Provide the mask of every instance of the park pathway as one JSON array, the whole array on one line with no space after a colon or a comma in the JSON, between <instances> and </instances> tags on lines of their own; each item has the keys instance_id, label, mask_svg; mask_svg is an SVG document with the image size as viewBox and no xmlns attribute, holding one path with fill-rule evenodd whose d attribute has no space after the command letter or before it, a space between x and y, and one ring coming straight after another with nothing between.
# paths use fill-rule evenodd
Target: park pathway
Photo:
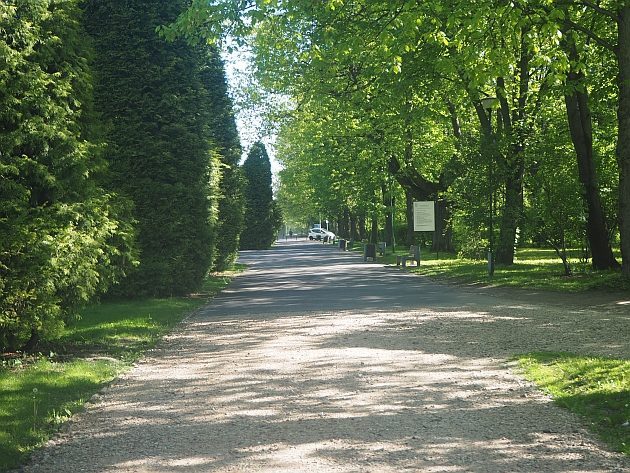
<instances>
[{"instance_id":1,"label":"park pathway","mask_svg":"<svg viewBox=\"0 0 630 473\"><path fill-rule=\"evenodd\" d=\"M24 472L135 472L139 473L252 472L630 472L630 459L603 449L572 414L560 409L521 378L509 361L510 355L535 350L579 351L629 357L630 307L627 301L554 301L533 293L520 293L444 286L397 269L364 262L357 254L343 253L332 246L303 242L284 242L267 252L244 252L240 260L249 266L212 304L194 314L129 373L112 384L24 468Z\"/></svg>"}]
</instances>

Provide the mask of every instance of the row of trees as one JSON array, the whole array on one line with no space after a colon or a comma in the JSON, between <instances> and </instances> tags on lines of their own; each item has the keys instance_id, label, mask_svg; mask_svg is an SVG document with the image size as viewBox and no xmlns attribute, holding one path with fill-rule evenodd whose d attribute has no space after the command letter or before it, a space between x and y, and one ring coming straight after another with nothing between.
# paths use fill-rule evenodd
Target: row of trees
<instances>
[{"instance_id":1,"label":"row of trees","mask_svg":"<svg viewBox=\"0 0 630 473\"><path fill-rule=\"evenodd\" d=\"M626 0L586 1L493 1L445 0L388 2L380 0L305 2L298 0L255 0L239 3L194 1L172 30L214 39L228 32L249 41L255 53L260 87L289 96L291 107L273 118L280 120L278 155L286 168L281 175L280 195L289 214L336 215L341 229L360 232L363 222L392 222L391 213L398 206L408 219L412 200L437 200L439 210L438 237L434 243L470 255L482 255L488 246L495 248L498 263L512 264L517 242L545 243L565 256L567 246L586 246L595 269L619 267L611 248L620 244L624 275L630 278L630 6ZM391 239L391 223L386 228Z\"/></svg>"},{"instance_id":2,"label":"row of trees","mask_svg":"<svg viewBox=\"0 0 630 473\"><path fill-rule=\"evenodd\" d=\"M244 221L246 180L239 165L241 148L226 83L223 64L216 48L190 44L182 40L167 41L156 32L158 27L173 21L186 9L187 1L132 0L124 3L114 0L11 0L0 2L0 350L32 349L40 338L53 338L81 305L108 291L127 296L165 296L186 294L199 288L209 269L224 270L235 260Z\"/></svg>"}]
</instances>

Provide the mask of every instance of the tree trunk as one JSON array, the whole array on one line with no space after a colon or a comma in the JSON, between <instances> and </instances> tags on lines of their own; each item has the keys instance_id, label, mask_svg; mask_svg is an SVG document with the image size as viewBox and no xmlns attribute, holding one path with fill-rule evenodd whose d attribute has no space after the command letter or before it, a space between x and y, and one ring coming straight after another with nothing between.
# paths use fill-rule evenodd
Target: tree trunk
<instances>
[{"instance_id":1,"label":"tree trunk","mask_svg":"<svg viewBox=\"0 0 630 473\"><path fill-rule=\"evenodd\" d=\"M448 252L453 250L452 232L448 224L450 219L450 209L447 201L443 199L439 199L436 203L435 208L436 213L435 216L435 229L432 247L432 251L443 251Z\"/></svg>"},{"instance_id":2,"label":"tree trunk","mask_svg":"<svg viewBox=\"0 0 630 473\"><path fill-rule=\"evenodd\" d=\"M349 223L350 219L350 212L348 208L344 206L343 215L339 221L339 225L338 232L340 237L348 238L350 234L350 227Z\"/></svg>"},{"instance_id":3,"label":"tree trunk","mask_svg":"<svg viewBox=\"0 0 630 473\"><path fill-rule=\"evenodd\" d=\"M406 239L406 245L409 246L414 244L414 225L413 202L413 198L411 192L405 188L406 206L406 220L407 224Z\"/></svg>"},{"instance_id":4,"label":"tree trunk","mask_svg":"<svg viewBox=\"0 0 630 473\"><path fill-rule=\"evenodd\" d=\"M358 219L359 234L359 238L356 240L362 240L366 239L367 235L366 224L366 220L365 215L360 215Z\"/></svg>"},{"instance_id":5,"label":"tree trunk","mask_svg":"<svg viewBox=\"0 0 630 473\"><path fill-rule=\"evenodd\" d=\"M587 93L585 89L583 72L574 69L579 60L577 49L569 33L565 35L565 39L562 43L572 65L567 77L567 84L570 88L570 92L565 93L565 99L567 115L571 138L573 143L577 158L579 178L582 185L587 207L587 235L591 249L593 268L598 269L609 269L619 266L612 253L606 222L600 196L596 170L593 155L592 125Z\"/></svg>"},{"instance_id":6,"label":"tree trunk","mask_svg":"<svg viewBox=\"0 0 630 473\"><path fill-rule=\"evenodd\" d=\"M38 344L40 339L39 335L35 330L31 330L31 335L29 339L22 348L22 352L23 351L27 353L30 353L34 351Z\"/></svg>"},{"instance_id":7,"label":"tree trunk","mask_svg":"<svg viewBox=\"0 0 630 473\"><path fill-rule=\"evenodd\" d=\"M377 212L374 212L374 213L371 220L371 224L370 237L369 242L375 244L378 242L378 216Z\"/></svg>"},{"instance_id":8,"label":"tree trunk","mask_svg":"<svg viewBox=\"0 0 630 473\"><path fill-rule=\"evenodd\" d=\"M503 76L497 79L497 89L500 105L500 122L496 125L502 127L510 141L509 154L505 160L505 199L500 224L499 240L497 246L495 262L499 264L510 265L514 264L517 230L522 220L524 199L523 194L525 134L524 124L527 101L529 94L530 71L529 67L531 56L526 30L521 30L520 54L518 64L518 84L519 88L516 108L512 118L510 107L506 98L506 90Z\"/></svg>"},{"instance_id":9,"label":"tree trunk","mask_svg":"<svg viewBox=\"0 0 630 473\"><path fill-rule=\"evenodd\" d=\"M619 220L622 260L622 273L625 278L630 279L630 5L620 7L618 17L618 49L617 54L619 66L618 86L619 90L618 121L618 139L616 151L619 169Z\"/></svg>"},{"instance_id":10,"label":"tree trunk","mask_svg":"<svg viewBox=\"0 0 630 473\"><path fill-rule=\"evenodd\" d=\"M350 239L354 241L360 240L361 239L360 235L358 231L357 220L357 218L355 214L351 214L350 217Z\"/></svg>"},{"instance_id":11,"label":"tree trunk","mask_svg":"<svg viewBox=\"0 0 630 473\"><path fill-rule=\"evenodd\" d=\"M523 205L523 188L524 160L521 152L517 152L516 156L514 156L506 170L507 173L505 185L505 198L500 222L499 239L497 244L495 261L499 264L508 265L512 265L514 261L517 229L521 220Z\"/></svg>"},{"instance_id":12,"label":"tree trunk","mask_svg":"<svg viewBox=\"0 0 630 473\"><path fill-rule=\"evenodd\" d=\"M388 190L386 186L382 186L383 200L383 204L387 210L386 214L385 229L385 241L388 247L389 248L393 248L394 238L393 215L394 210L395 206L394 203L394 199L391 188Z\"/></svg>"}]
</instances>

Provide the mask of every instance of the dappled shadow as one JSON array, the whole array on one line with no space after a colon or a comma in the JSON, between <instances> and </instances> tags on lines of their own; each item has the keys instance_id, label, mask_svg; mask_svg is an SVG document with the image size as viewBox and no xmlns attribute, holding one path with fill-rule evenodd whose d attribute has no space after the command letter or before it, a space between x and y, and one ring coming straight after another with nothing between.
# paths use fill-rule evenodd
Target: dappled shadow
<instances>
[{"instance_id":1,"label":"dappled shadow","mask_svg":"<svg viewBox=\"0 0 630 473\"><path fill-rule=\"evenodd\" d=\"M245 254L242 259L250 269L211 305L201 310L128 375L118 381L50 447L38 455L25 471L40 472L67 471L106 472L343 471L347 472L450 471L498 472L513 471L594 472L627 471L629 460L601 449L573 415L561 410L510 371L505 359L514 353L552 348L569 351L575 349L629 356L621 333L629 327L627 314L600 314L577 308L550 311L532 303L515 302L460 289L438 286L416 276L363 262L361 257L321 245L295 245L266 252Z\"/></svg>"}]
</instances>

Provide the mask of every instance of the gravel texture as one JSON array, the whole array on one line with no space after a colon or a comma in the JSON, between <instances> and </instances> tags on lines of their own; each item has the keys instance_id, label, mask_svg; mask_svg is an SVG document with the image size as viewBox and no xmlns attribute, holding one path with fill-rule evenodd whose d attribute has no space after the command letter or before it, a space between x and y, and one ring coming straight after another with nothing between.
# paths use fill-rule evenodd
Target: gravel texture
<instances>
[{"instance_id":1,"label":"gravel texture","mask_svg":"<svg viewBox=\"0 0 630 473\"><path fill-rule=\"evenodd\" d=\"M408 472L630 472L630 458L606 450L575 416L559 408L520 376L508 358L515 354L536 350L566 351L630 357L630 295L564 296L528 292L442 286L398 269L370 263L327 245L284 244L268 252L242 254L250 268L210 305L189 318L138 365L102 392L24 467L23 472Z\"/></svg>"}]
</instances>

